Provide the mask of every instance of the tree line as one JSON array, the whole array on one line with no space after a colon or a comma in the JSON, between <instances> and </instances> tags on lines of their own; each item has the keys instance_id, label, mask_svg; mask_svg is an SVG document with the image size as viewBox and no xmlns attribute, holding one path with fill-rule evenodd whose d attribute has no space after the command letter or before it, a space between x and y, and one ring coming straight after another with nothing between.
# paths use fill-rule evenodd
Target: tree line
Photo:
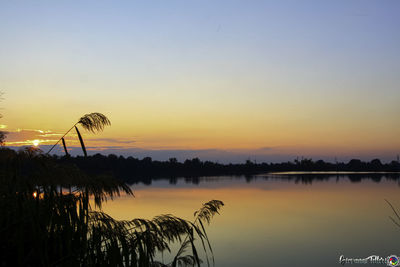
<instances>
[{"instance_id":1,"label":"tree line","mask_svg":"<svg viewBox=\"0 0 400 267\"><path fill-rule=\"evenodd\" d=\"M164 178L173 177L193 177L206 176L229 175L250 175L274 172L301 171L326 171L341 172L345 171L360 172L396 172L400 171L400 164L397 160L389 163L383 163L378 159L374 159L368 162L362 161L358 159L353 159L347 162L341 162L333 163L320 160L315 161L307 158L303 159L279 163L258 163L248 160L243 163L233 164L232 163L226 164L208 161L202 161L198 158L188 159L180 163L176 158L171 158L166 161L153 160L151 157L139 158L119 156L112 154L106 156L98 153L94 155L85 157L78 156L74 157L68 156L51 156L59 162L69 162L75 164L80 168L90 173L97 174L110 174L127 182L133 183L138 181L142 181L146 182L146 178L151 178L160 177Z\"/></svg>"}]
</instances>

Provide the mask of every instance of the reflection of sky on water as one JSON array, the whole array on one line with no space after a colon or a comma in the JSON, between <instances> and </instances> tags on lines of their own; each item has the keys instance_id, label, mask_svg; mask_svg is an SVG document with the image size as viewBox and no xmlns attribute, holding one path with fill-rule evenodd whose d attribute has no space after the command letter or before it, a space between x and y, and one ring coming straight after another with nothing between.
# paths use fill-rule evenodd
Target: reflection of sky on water
<instances>
[{"instance_id":1,"label":"reflection of sky on water","mask_svg":"<svg viewBox=\"0 0 400 267\"><path fill-rule=\"evenodd\" d=\"M397 249L400 230L387 217L392 214L384 199L391 201L395 206L400 207L399 187L397 181L381 178L379 183L370 179L353 182L345 175L337 180L335 176L324 180L313 180L312 184L308 183L294 183L295 180L279 179L275 177L264 178L259 176L249 182L243 177L218 177L200 178L198 184L188 183L183 179L178 179L176 184L170 184L168 180L154 180L150 186L139 184L132 186L136 198L124 196L106 204L105 211L116 218L127 219L138 217L151 218L156 215L171 213L191 220L194 211L203 203L212 199L219 199L225 202L220 216L215 217L208 229L216 257L216 266L288 266L288 259L291 266L338 266L339 255L343 254L347 257L363 258L372 255L387 256L400 253Z\"/></svg>"},{"instance_id":2,"label":"reflection of sky on water","mask_svg":"<svg viewBox=\"0 0 400 267\"><path fill-rule=\"evenodd\" d=\"M243 186L248 187L254 187L256 183L258 189L260 186L264 187L266 179L268 181L268 185L275 184L281 185L286 183L307 184L317 183L321 182L338 183L357 182L371 180L377 183L386 181L399 180L398 184L400 185L400 174L398 173L355 172L282 172L278 173L274 173L254 175L244 176L208 176L204 177L178 178L161 178L151 179L149 184L145 184L141 182L130 185L135 190L144 189L150 186L153 188L168 188L172 187L183 188L189 188L193 187L198 188L214 188Z\"/></svg>"}]
</instances>

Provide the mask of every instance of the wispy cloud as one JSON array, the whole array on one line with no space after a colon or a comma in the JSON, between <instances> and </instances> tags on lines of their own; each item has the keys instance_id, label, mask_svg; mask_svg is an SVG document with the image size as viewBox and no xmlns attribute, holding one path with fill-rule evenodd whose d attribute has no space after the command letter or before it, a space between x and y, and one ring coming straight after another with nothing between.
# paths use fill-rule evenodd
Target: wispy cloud
<instances>
[{"instance_id":1,"label":"wispy cloud","mask_svg":"<svg viewBox=\"0 0 400 267\"><path fill-rule=\"evenodd\" d=\"M134 140L121 139L111 138L91 138L86 140L90 141L103 142L107 143L111 143L126 144L131 144L137 142Z\"/></svg>"},{"instance_id":2,"label":"wispy cloud","mask_svg":"<svg viewBox=\"0 0 400 267\"><path fill-rule=\"evenodd\" d=\"M17 129L15 130L8 130L7 132L6 141L6 145L32 145L35 140L39 140L39 143L45 144L49 144L57 141L58 139L55 138L55 136L59 136L60 134L52 132L53 131L47 131L32 129Z\"/></svg>"},{"instance_id":3,"label":"wispy cloud","mask_svg":"<svg viewBox=\"0 0 400 267\"><path fill-rule=\"evenodd\" d=\"M42 145L50 145L55 143L59 140L63 133L54 132L49 130L33 129L17 129L13 130L7 130L6 145L11 146L29 146L36 142ZM103 146L106 150L111 146L114 148L132 147L132 146L136 141L131 139L121 138L122 139L114 138L98 138L88 137L84 139L88 147L92 146L102 150ZM65 138L67 142L67 147L80 147L79 142L75 133L71 132Z\"/></svg>"}]
</instances>

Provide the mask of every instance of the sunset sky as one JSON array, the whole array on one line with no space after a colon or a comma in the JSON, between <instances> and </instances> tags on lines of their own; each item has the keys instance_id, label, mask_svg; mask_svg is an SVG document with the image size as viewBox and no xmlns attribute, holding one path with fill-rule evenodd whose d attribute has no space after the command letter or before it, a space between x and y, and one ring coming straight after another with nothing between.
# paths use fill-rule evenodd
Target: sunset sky
<instances>
[{"instance_id":1,"label":"sunset sky","mask_svg":"<svg viewBox=\"0 0 400 267\"><path fill-rule=\"evenodd\" d=\"M225 162L242 162L248 158L271 161L289 160L303 156L330 160L355 158L370 159L379 157L387 161L395 159L400 150L400 1L342 0L338 1L231 1L0 1L0 88L2 92L0 130L7 131L6 146L33 145L35 139L43 150L52 144L85 113L101 112L111 120L112 126L95 135L82 131L90 151L143 157L147 155L157 159L197 157ZM78 153L79 140L71 133L66 143Z\"/></svg>"}]
</instances>

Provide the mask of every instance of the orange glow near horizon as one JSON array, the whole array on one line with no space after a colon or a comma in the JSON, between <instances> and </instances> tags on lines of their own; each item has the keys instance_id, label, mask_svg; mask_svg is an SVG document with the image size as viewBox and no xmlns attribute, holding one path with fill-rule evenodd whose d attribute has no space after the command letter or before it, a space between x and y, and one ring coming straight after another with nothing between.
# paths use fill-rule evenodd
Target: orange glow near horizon
<instances>
[{"instance_id":1,"label":"orange glow near horizon","mask_svg":"<svg viewBox=\"0 0 400 267\"><path fill-rule=\"evenodd\" d=\"M269 129L262 125L258 127L247 122L237 122L228 126L210 122L210 126L205 123L193 125L184 123L167 125L162 123L147 126L136 123L138 128L134 128L130 125L122 125L118 119L101 133L93 134L81 130L88 150L101 150L107 147L123 149L136 148L154 150L176 149L181 150L215 149L248 153L250 155L271 154L312 155L326 155L330 156L345 155L364 156L370 154L372 158L385 153L391 153L394 157L400 149L400 142L396 131L377 131L359 130L364 133L361 137L357 134L346 133L347 129L330 127L331 132L326 132L315 126L310 126L310 130L298 125L291 131L286 130L281 126ZM41 130L27 130L21 129L13 130L9 125L8 129L9 133L5 144L9 146L44 145L53 145L63 133L61 129L53 131L45 128ZM80 147L76 134L72 132L66 136L67 147ZM130 136L129 132L135 133ZM239 127L242 123L243 127Z\"/></svg>"},{"instance_id":2,"label":"orange glow near horizon","mask_svg":"<svg viewBox=\"0 0 400 267\"><path fill-rule=\"evenodd\" d=\"M239 90L232 93L228 91L217 92L207 89L197 97L195 87L191 84L192 90L180 92L186 99L177 98L167 94L174 87L172 83L164 91L154 95L145 91L135 95L129 92L124 95L116 95L107 92L101 95L88 95L82 87L83 96L94 98L89 108L77 100L75 109L32 96L35 105L20 97L18 93L8 92L3 103L5 112L1 121L9 133L5 144L18 146L25 145L33 140L40 140L40 145L52 145L84 114L92 112L103 112L113 124L96 135L81 130L87 147L105 147L151 149L171 149L194 150L198 149L247 150L251 154L258 154L257 150L268 148L264 153L274 154L338 156L345 155L368 155L373 158L383 154L394 156L400 152L400 126L397 122L398 109L393 96L379 103L379 109L371 99L361 102L359 98L352 95L344 97L335 92L325 92L311 97L308 103L302 102L300 92L290 92L294 95L289 98L277 89L247 95ZM72 131L66 138L68 147L79 147L79 142ZM106 98L109 103L106 107L96 103L103 103ZM25 106L30 106L33 112L26 112ZM318 91L317 85L313 90ZM326 97L332 98L327 102Z\"/></svg>"},{"instance_id":3,"label":"orange glow near horizon","mask_svg":"<svg viewBox=\"0 0 400 267\"><path fill-rule=\"evenodd\" d=\"M0 28L4 53L0 54L4 68L0 73L1 88L0 129L8 130L7 145L23 146L34 140L40 140L40 146L50 145L58 140L82 115L93 112L104 113L113 124L95 136L82 130L88 150L99 148L171 150L240 150L252 156L259 153L307 156L316 155L331 157L348 155L391 158L400 153L399 91L399 43L397 22L398 4L389 4L374 8L360 1L351 4L335 3L333 8L311 5L289 5L262 1L249 5L243 1L228 6L223 3L204 4L200 9L193 3L167 3L155 8L151 2L142 5L110 2L104 5L89 5L70 2L44 5L16 4L12 1L0 10L2 24L10 26ZM79 147L73 135L66 139L68 147ZM346 16L346 11L350 14L371 14L371 16ZM20 134L16 134L17 129L25 129ZM93 11L90 19L86 14ZM71 19L71 13L78 14ZM111 17L104 19L106 13Z\"/></svg>"},{"instance_id":4,"label":"orange glow near horizon","mask_svg":"<svg viewBox=\"0 0 400 267\"><path fill-rule=\"evenodd\" d=\"M358 140L354 142L350 141L339 143L340 140L317 140L313 143L309 142L290 142L285 146L278 142L272 142L266 144L258 140L250 140L238 137L225 138L217 136L210 136L201 138L177 138L162 136L158 141L156 137L130 138L113 139L112 136L101 133L94 135L83 132L85 143L89 150L96 150L101 151L109 147L122 150L133 148L152 150L190 150L215 149L225 151L232 153L242 153L257 156L261 156L266 154L303 156L322 155L327 155L332 157L339 156L366 157L375 158L386 153L390 154L393 158L397 155L399 150L396 144L393 146L394 141L382 140L382 142L370 142L366 145ZM19 141L14 140L10 141L6 140L6 145L11 146L21 146L32 145L36 146L43 145L52 145L59 139L32 139L38 136L32 136L31 138ZM70 136L65 139L68 148L80 148L79 140L74 136ZM245 140L248 142L242 142L239 140Z\"/></svg>"}]
</instances>

